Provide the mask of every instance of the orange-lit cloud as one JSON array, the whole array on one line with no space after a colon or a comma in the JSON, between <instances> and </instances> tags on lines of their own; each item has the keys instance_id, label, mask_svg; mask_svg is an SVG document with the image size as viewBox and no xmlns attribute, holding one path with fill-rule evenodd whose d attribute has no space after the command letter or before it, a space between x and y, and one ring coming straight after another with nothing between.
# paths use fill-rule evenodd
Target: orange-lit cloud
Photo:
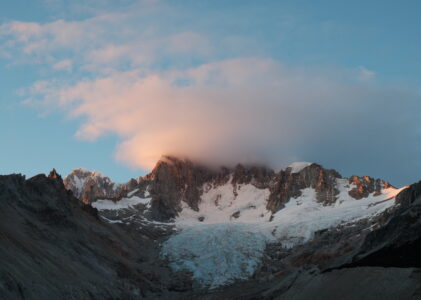
<instances>
[{"instance_id":1,"label":"orange-lit cloud","mask_svg":"<svg viewBox=\"0 0 421 300\"><path fill-rule=\"evenodd\" d=\"M278 62L270 59L245 58L208 63L191 69L160 72L146 72L139 70L120 72L98 79L81 81L72 86L55 86L44 82L34 85L32 93L42 95L44 105L61 107L73 117L82 117L83 123L76 135L81 139L94 140L109 133L118 135L121 140L116 152L116 159L130 166L150 169L162 154L183 156L209 164L230 164L240 162L267 162L278 166L303 157L310 147L320 148L322 143L326 143L326 147L342 147L347 144L348 137L359 136L361 143L366 143L371 137L370 128L384 127L387 132L391 127L386 119L376 118L377 114L388 115L393 106L390 96L383 91L356 81L350 84L326 74L282 67Z\"/></svg>"}]
</instances>

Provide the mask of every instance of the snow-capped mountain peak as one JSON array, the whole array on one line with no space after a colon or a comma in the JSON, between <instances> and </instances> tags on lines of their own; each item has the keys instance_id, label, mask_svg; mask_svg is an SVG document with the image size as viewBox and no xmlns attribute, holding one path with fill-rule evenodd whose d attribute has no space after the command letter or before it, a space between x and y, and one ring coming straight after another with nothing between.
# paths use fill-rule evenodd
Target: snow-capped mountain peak
<instances>
[{"instance_id":1,"label":"snow-capped mountain peak","mask_svg":"<svg viewBox=\"0 0 421 300\"><path fill-rule=\"evenodd\" d=\"M76 170L64 179L65 185L83 200L99 210L105 221L133 226L161 226L175 228L177 233L170 236L162 245L162 254L175 270L186 270L192 273L194 278L203 285L213 288L240 279L246 279L259 268L266 248L274 244L283 249L302 247L315 240L320 232L337 228L351 228L357 224L364 231L380 224L381 216L396 208L395 197L401 190L393 187L387 182L367 176L344 178L334 170L326 169L316 163L298 162L278 172L264 166L245 166L240 164L233 168L210 169L193 163L189 160L166 156L161 159L150 174L117 186L108 177L85 170ZM225 260L224 266L216 264L221 259Z\"/></svg>"},{"instance_id":2,"label":"snow-capped mountain peak","mask_svg":"<svg viewBox=\"0 0 421 300\"><path fill-rule=\"evenodd\" d=\"M113 182L110 178L98 171L91 171L83 168L79 168L74 170L68 175L63 180L65 185L67 189L72 190L73 194L78 198L85 203L90 203L99 196L104 196L107 198L118 198L122 190L122 185L118 183Z\"/></svg>"}]
</instances>

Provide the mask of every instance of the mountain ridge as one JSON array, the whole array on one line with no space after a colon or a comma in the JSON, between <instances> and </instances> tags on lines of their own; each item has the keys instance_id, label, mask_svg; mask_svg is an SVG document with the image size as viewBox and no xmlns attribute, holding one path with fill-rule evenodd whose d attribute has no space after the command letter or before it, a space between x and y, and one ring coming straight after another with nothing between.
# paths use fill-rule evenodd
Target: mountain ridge
<instances>
[{"instance_id":1,"label":"mountain ridge","mask_svg":"<svg viewBox=\"0 0 421 300\"><path fill-rule=\"evenodd\" d=\"M296 163L278 172L261 165L244 166L240 164L232 168L223 167L210 169L185 159L166 157L159 161L151 173L138 179L131 189L124 190L118 199L106 200L112 197L106 196L91 203L106 221L146 227L157 222L169 230L176 229L162 245L161 253L175 271L192 271L193 278L205 286L213 288L249 277L260 268L260 264L268 253L265 249L276 246L279 250L305 248L325 236L336 236L337 240L329 242L337 254L323 254L343 259L346 255L356 252L362 244L365 236L373 228L381 227L387 222L389 214L396 210L395 197L403 189L396 189L388 182L366 176L343 178L336 170L326 169L315 163ZM330 258L304 257L288 252L284 258L289 265L306 265L310 263L334 265ZM225 266L218 264L221 255L227 255ZM339 249L352 240L354 244L345 251ZM353 230L348 230L353 226L366 234L360 236ZM340 228L340 234L333 232L334 228ZM318 250L312 249L317 252L330 251L329 249ZM270 264L279 264L276 259ZM122 211L128 213L123 218ZM248 265L242 269L239 265ZM205 255L209 251L213 254Z\"/></svg>"},{"instance_id":2,"label":"mountain ridge","mask_svg":"<svg viewBox=\"0 0 421 300\"><path fill-rule=\"evenodd\" d=\"M329 172L314 163L294 173L286 169L276 174L259 167L241 167L212 173L185 162L164 162L147 178L142 178L122 192L120 199L99 199L87 203L75 197L55 170L48 176L40 175L27 179L19 175L0 176L0 200L3 204L0 213L0 249L2 260L0 267L0 291L5 298L46 299L76 297L80 299L102 299L106 297L132 299L303 299L334 299L346 293L345 299L364 298L356 286L363 288L366 298L379 297L383 299L416 299L420 295L418 275L421 264L417 258L421 237L421 182L400 190L368 177L340 178L335 171ZM269 200L272 186L280 188L279 178L300 188L277 212L268 211L265 200ZM154 201L162 201L158 192L180 193L168 196L168 205L181 203L181 208L172 219L156 220L152 210ZM194 190L187 192L183 180L201 191L196 210L185 201L173 202L174 197L180 195L186 199L194 194ZM332 184L339 190L338 199L331 203L325 191L332 189ZM388 283L380 286L366 284L367 280ZM87 185L103 183L112 186L109 182L98 180ZM329 288L335 281L342 289ZM40 289L42 278L49 279ZM324 193L317 199L317 188ZM365 280L361 282L359 274L364 274ZM58 267L61 262L67 262L63 268ZM398 280L400 284L394 284L391 278ZM204 177L195 179L196 173ZM405 260L405 253L412 253ZM209 180L200 186L203 179ZM383 188L375 195L379 186ZM353 191L359 192L352 198Z\"/></svg>"},{"instance_id":3,"label":"mountain ridge","mask_svg":"<svg viewBox=\"0 0 421 300\"><path fill-rule=\"evenodd\" d=\"M203 192L202 185L210 181L214 185L222 185L230 181L233 185L242 184L251 184L259 188L269 188L271 192L267 207L270 211L275 212L282 208L291 197L298 197L304 188L312 187L316 189L318 201L328 204L335 202L339 193L336 187L336 179L343 178L337 171L326 169L315 163L308 163L304 166L297 168L294 164L277 172L270 168L263 165L254 164L246 165L238 164L232 168L225 167L211 168L194 163L187 159L181 159L171 156L163 156L149 174L129 181L123 184L114 184L106 175L98 176L95 172L86 170L82 173L78 168L64 178L65 186L86 203L90 203L100 199L108 199L117 201L127 196L128 192L136 189L144 193L147 188L152 197L152 212L155 218L161 220L168 220L177 216L181 209L181 202L185 202L192 210L197 210L200 197ZM357 176L353 175L347 180L356 187L350 192L351 198L362 199L373 193L379 194L382 189L393 187L389 182L367 176Z\"/></svg>"}]
</instances>

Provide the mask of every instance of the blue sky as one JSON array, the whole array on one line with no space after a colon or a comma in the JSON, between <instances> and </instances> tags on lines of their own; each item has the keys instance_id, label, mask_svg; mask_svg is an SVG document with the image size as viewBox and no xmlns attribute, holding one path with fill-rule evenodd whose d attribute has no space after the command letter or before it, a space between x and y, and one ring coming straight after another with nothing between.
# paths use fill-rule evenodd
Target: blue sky
<instances>
[{"instance_id":1,"label":"blue sky","mask_svg":"<svg viewBox=\"0 0 421 300\"><path fill-rule=\"evenodd\" d=\"M282 166L294 160L310 160L338 170L345 175L358 174L382 177L400 186L421 179L419 154L421 129L415 112L420 108L421 48L419 1L254 1L64 1L60 0L20 1L0 2L0 140L1 174L20 172L29 176L55 168L64 175L78 166L99 170L118 181L145 174L161 152L171 152L215 163L227 163L237 158L250 157Z\"/></svg>"}]
</instances>

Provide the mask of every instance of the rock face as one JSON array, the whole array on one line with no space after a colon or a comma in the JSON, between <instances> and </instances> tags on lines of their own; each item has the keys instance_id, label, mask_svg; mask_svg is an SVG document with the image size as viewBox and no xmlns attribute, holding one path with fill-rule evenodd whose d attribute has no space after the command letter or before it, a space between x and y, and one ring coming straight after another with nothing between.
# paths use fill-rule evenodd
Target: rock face
<instances>
[{"instance_id":1,"label":"rock face","mask_svg":"<svg viewBox=\"0 0 421 300\"><path fill-rule=\"evenodd\" d=\"M274 184L271 185L271 195L268 203L268 207L271 211L275 212L282 208L287 201L291 198L295 198L301 195L301 190L308 188L314 188L317 193L317 200L327 205L336 201L336 196L339 192L336 188L336 179L341 178L340 174L333 170L327 170L316 164L312 164L297 172L292 172L292 168L287 168L286 170L282 170L277 174L275 176Z\"/></svg>"},{"instance_id":2,"label":"rock face","mask_svg":"<svg viewBox=\"0 0 421 300\"><path fill-rule=\"evenodd\" d=\"M147 183L149 187L149 192L152 197L152 217L158 220L166 220L175 217L181 209L181 201L185 202L193 209L198 210L197 206L200 195L200 188L204 183L212 178L212 174L204 168L196 165L189 161L180 160L169 157L163 157L157 164L150 174L143 179L143 183Z\"/></svg>"},{"instance_id":3,"label":"rock face","mask_svg":"<svg viewBox=\"0 0 421 300\"><path fill-rule=\"evenodd\" d=\"M398 267L416 267L421 268L421 258L420 254L421 248L421 237L419 234L421 230L421 182L412 185L397 195L396 201L399 205L393 213L388 216L388 222L383 226L377 230L373 231L368 234L357 255L350 264L350 266L375 266Z\"/></svg>"},{"instance_id":4,"label":"rock face","mask_svg":"<svg viewBox=\"0 0 421 300\"><path fill-rule=\"evenodd\" d=\"M110 180L110 178L96 171L91 171L84 169L76 169L64 178L64 183L67 189L71 190L76 197L80 199L83 203L88 204L98 199L105 199L116 200L120 199L126 195L128 191L134 189L138 184L137 180L131 179L128 183L124 184L115 183Z\"/></svg>"},{"instance_id":5,"label":"rock face","mask_svg":"<svg viewBox=\"0 0 421 300\"><path fill-rule=\"evenodd\" d=\"M159 252L155 242L144 234L153 232L154 228L144 228L135 232L102 221L98 215L98 211L75 198L64 186L60 176L53 170L49 177L38 175L27 180L21 175L0 176L0 299L7 299L172 299L179 299L176 292L169 291L175 286L182 290L187 284L181 274L171 274L170 268L160 265Z\"/></svg>"},{"instance_id":6,"label":"rock face","mask_svg":"<svg viewBox=\"0 0 421 300\"><path fill-rule=\"evenodd\" d=\"M284 207L289 200L300 196L303 189L314 188L317 194L317 200L325 205L332 205L338 198L337 179L342 178L340 174L334 170L328 170L315 163L309 164L297 171L290 167L278 172L264 166L244 166L240 164L233 168L222 167L218 169L211 169L194 163L188 160L167 156L163 156L149 175L136 179L131 179L127 184L115 184L107 177L99 173L80 169L75 170L64 179L66 188L73 191L74 195L85 203L90 203L99 199L109 199L117 201L136 189L138 195L147 195L152 197L151 206L151 214L153 219L163 221L175 218L181 210L182 203L186 203L191 209L197 211L201 196L204 190L204 185L221 186L229 182L233 185L235 194L238 185L250 184L259 189L270 189L270 194L267 204L267 209L275 213ZM373 193L379 194L381 190L392 186L387 182L366 176L362 177L352 176L349 180L349 184L355 187L349 192L350 196L356 199L364 198Z\"/></svg>"},{"instance_id":7,"label":"rock face","mask_svg":"<svg viewBox=\"0 0 421 300\"><path fill-rule=\"evenodd\" d=\"M380 194L382 189L390 187L390 183L387 182L380 179L375 179L368 176L359 177L354 175L349 178L349 183L356 186L349 193L350 196L356 199L366 198L370 193L375 193L375 195Z\"/></svg>"}]
</instances>

